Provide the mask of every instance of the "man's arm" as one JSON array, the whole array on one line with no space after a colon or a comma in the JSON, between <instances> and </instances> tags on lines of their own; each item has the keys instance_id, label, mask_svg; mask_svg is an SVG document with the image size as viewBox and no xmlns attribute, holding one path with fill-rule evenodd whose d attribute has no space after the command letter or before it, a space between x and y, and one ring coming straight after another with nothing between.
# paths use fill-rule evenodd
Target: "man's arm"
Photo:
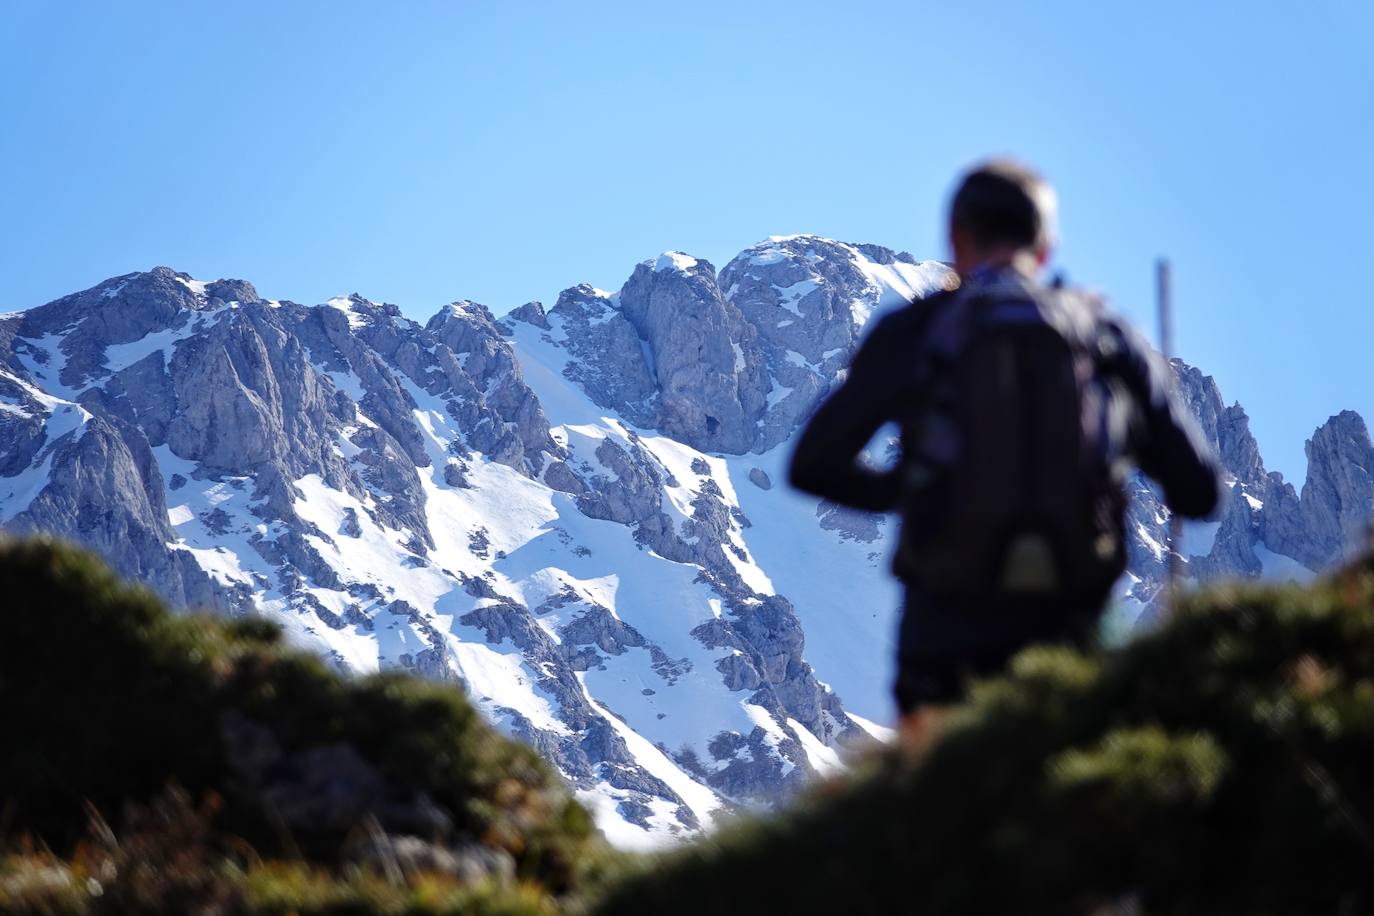
<instances>
[{"instance_id":1,"label":"man's arm","mask_svg":"<svg viewBox=\"0 0 1374 916\"><path fill-rule=\"evenodd\" d=\"M902 389L899 357L897 314L882 319L861 345L841 386L827 397L800 435L789 469L789 481L794 487L850 507L872 511L888 511L895 507L899 496L899 473L895 470L878 472L857 460L863 448L882 425L895 417L893 406Z\"/></svg>"},{"instance_id":2,"label":"man's arm","mask_svg":"<svg viewBox=\"0 0 1374 916\"><path fill-rule=\"evenodd\" d=\"M1123 375L1137 401L1141 420L1133 445L1140 469L1163 487L1165 499L1171 510L1188 517L1201 518L1214 512L1220 498L1220 466L1197 424L1179 399L1172 392L1171 369L1132 329L1117 325L1126 350L1122 355Z\"/></svg>"}]
</instances>

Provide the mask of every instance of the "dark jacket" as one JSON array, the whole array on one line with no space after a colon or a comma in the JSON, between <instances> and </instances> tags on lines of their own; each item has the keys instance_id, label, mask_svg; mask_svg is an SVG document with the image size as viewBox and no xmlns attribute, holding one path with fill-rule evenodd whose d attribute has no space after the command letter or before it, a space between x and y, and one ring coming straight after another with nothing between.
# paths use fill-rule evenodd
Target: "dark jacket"
<instances>
[{"instance_id":1,"label":"dark jacket","mask_svg":"<svg viewBox=\"0 0 1374 916\"><path fill-rule=\"evenodd\" d=\"M877 470L859 461L860 453L880 428L890 422L900 423L905 437L918 425L904 422L923 401L915 368L929 314L947 297L958 293L941 292L891 313L882 318L863 341L842 384L821 405L799 438L790 466L790 482L799 489L853 508L879 512L892 511L901 504L901 469ZM1142 471L1161 485L1167 503L1175 512L1188 517L1205 517L1215 509L1220 493L1218 467L1196 425L1177 398L1171 395L1166 364L1127 324L1104 313L1096 320L1120 343L1112 368L1127 394L1132 422L1124 425L1118 451L1128 456ZM920 450L903 441L903 453L914 454Z\"/></svg>"}]
</instances>

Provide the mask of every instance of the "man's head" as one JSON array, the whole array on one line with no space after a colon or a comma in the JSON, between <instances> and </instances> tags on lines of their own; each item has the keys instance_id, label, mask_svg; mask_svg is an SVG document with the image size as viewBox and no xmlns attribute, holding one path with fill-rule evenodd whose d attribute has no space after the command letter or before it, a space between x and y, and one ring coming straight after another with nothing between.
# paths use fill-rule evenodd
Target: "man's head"
<instances>
[{"instance_id":1,"label":"man's head","mask_svg":"<svg viewBox=\"0 0 1374 916\"><path fill-rule=\"evenodd\" d=\"M977 166L965 175L954 195L950 209L950 242L956 270L962 275L981 265L1013 265L1027 273L1034 273L1047 262L1057 238L1057 201L1053 189L1034 171L1012 160L995 159Z\"/></svg>"}]
</instances>

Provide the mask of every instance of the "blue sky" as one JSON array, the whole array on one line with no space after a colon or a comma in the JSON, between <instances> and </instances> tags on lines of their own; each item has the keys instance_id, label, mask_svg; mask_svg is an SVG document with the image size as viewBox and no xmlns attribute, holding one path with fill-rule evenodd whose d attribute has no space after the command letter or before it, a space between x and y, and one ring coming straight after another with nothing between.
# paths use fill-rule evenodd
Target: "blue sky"
<instances>
[{"instance_id":1,"label":"blue sky","mask_svg":"<svg viewBox=\"0 0 1374 916\"><path fill-rule=\"evenodd\" d=\"M355 290L423 318L451 299L476 298L499 312L582 281L617 289L638 260L674 247L723 265L738 250L768 235L808 231L942 257L941 211L959 168L989 153L1013 153L1037 165L1059 186L1064 214L1061 264L1075 280L1107 290L1126 312L1151 322L1152 259L1166 253L1175 261L1179 350L1247 406L1268 465L1301 482L1304 440L1326 416L1349 406L1374 419L1367 353L1374 338L1374 297L1367 292L1374 136L1374 12L1361 3L752 3L55 3L8 0L0 19L0 310L26 308L124 272L166 264L204 278L244 276L268 296L312 302Z\"/></svg>"}]
</instances>

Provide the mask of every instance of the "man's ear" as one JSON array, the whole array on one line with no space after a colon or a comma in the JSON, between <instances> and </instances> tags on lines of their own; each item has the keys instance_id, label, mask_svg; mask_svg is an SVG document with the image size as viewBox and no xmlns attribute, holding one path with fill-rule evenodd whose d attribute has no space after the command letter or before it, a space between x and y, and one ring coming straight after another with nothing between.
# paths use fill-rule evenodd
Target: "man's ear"
<instances>
[{"instance_id":1,"label":"man's ear","mask_svg":"<svg viewBox=\"0 0 1374 916\"><path fill-rule=\"evenodd\" d=\"M1036 247L1035 254L1037 266L1042 268L1046 266L1052 255L1052 249L1048 245Z\"/></svg>"}]
</instances>

